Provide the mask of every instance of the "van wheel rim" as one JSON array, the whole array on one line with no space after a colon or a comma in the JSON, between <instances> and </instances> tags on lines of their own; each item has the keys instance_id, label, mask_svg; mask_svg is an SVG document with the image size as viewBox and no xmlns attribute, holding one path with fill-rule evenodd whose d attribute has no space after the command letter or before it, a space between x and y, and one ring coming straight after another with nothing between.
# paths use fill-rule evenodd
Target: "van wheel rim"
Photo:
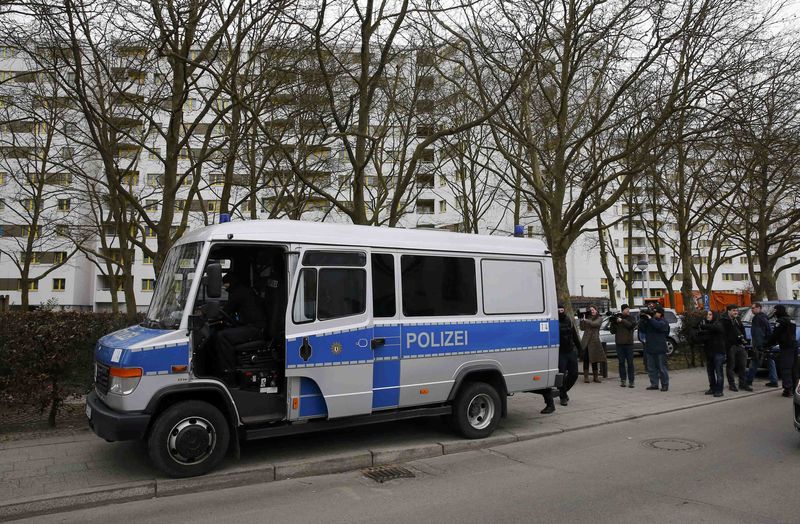
<instances>
[{"instance_id":1,"label":"van wheel rim","mask_svg":"<svg viewBox=\"0 0 800 524\"><path fill-rule=\"evenodd\" d=\"M475 396L470 402L467 409L467 413L468 421L471 427L477 430L482 430L489 426L494 418L495 408L494 403L490 396L484 393Z\"/></svg>"},{"instance_id":2,"label":"van wheel rim","mask_svg":"<svg viewBox=\"0 0 800 524\"><path fill-rule=\"evenodd\" d=\"M201 463L211 455L216 445L216 433L213 425L206 419L199 417L188 417L175 424L169 434L167 441L167 449L170 456L174 461L182 465L192 465Z\"/></svg>"}]
</instances>

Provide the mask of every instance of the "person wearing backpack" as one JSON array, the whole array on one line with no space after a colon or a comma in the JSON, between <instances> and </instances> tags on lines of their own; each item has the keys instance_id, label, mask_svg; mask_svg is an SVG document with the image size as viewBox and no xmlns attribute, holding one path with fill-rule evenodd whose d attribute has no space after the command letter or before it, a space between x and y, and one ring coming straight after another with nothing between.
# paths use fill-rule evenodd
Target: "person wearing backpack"
<instances>
[{"instance_id":1,"label":"person wearing backpack","mask_svg":"<svg viewBox=\"0 0 800 524\"><path fill-rule=\"evenodd\" d=\"M630 314L630 307L626 304L621 305L621 313L612 317L609 323L609 329L615 336L615 343L619 365L620 387L625 387L627 382L628 388L634 388L635 374L633 347L633 335L636 325Z\"/></svg>"}]
</instances>

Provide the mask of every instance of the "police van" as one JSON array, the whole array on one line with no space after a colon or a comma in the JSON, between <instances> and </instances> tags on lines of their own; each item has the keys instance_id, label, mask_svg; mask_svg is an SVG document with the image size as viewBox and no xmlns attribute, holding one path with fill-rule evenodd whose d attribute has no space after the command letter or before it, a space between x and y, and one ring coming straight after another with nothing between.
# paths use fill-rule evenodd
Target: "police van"
<instances>
[{"instance_id":1,"label":"police van","mask_svg":"<svg viewBox=\"0 0 800 524\"><path fill-rule=\"evenodd\" d=\"M153 464L172 477L203 475L221 462L230 446L242 441L424 416L445 416L453 429L470 439L489 437L506 413L506 398L514 393L541 390L559 385L557 308L552 261L543 243L532 239L290 221L227 222L192 231L174 244L166 258L144 323L102 337L95 349L95 390L87 397L86 414L95 433L108 441L146 439ZM224 283L232 281L237 285L226 290Z\"/></svg>"}]
</instances>

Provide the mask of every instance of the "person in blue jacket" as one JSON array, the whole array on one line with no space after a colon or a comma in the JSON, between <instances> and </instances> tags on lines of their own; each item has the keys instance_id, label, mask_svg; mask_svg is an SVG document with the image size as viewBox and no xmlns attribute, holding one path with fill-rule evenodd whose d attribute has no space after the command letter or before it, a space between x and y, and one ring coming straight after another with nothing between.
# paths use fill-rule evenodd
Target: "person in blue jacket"
<instances>
[{"instance_id":1,"label":"person in blue jacket","mask_svg":"<svg viewBox=\"0 0 800 524\"><path fill-rule=\"evenodd\" d=\"M651 384L646 390L659 390L659 377L661 385L660 390L664 392L668 391L669 381L667 366L667 340L670 330L669 324L664 317L664 309L659 307L653 311L652 316L644 312L640 313L639 331L644 334L645 341L644 352L647 363L647 369Z\"/></svg>"}]
</instances>

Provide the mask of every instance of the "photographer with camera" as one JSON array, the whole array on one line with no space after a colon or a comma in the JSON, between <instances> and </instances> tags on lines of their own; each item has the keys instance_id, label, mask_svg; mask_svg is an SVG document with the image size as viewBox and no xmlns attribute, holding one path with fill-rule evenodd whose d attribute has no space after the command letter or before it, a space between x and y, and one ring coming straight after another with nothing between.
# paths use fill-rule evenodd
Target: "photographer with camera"
<instances>
[{"instance_id":1,"label":"photographer with camera","mask_svg":"<svg viewBox=\"0 0 800 524\"><path fill-rule=\"evenodd\" d=\"M626 387L626 381L629 388L634 388L635 373L633 347L633 334L636 325L630 314L630 307L626 304L621 305L621 312L613 316L609 322L609 329L615 336L615 343L619 365L620 387Z\"/></svg>"},{"instance_id":2,"label":"photographer with camera","mask_svg":"<svg viewBox=\"0 0 800 524\"><path fill-rule=\"evenodd\" d=\"M736 392L740 388L745 391L753 391L752 387L747 384L746 373L747 354L744 348L746 344L746 333L742 322L739 318L739 311L737 306L730 304L726 308L726 313L722 318L722 322L725 332L725 338L727 355L726 368L726 373L730 390ZM736 377L738 377L738 388L736 384Z\"/></svg>"},{"instance_id":3,"label":"photographer with camera","mask_svg":"<svg viewBox=\"0 0 800 524\"><path fill-rule=\"evenodd\" d=\"M644 350L649 378L651 383L647 390L659 390L659 378L661 383L661 391L666 392L669 386L669 377L667 367L667 338L670 330L668 322L664 318L664 310L660 307L654 309L652 315L646 311L640 312L639 331L645 338Z\"/></svg>"}]
</instances>

